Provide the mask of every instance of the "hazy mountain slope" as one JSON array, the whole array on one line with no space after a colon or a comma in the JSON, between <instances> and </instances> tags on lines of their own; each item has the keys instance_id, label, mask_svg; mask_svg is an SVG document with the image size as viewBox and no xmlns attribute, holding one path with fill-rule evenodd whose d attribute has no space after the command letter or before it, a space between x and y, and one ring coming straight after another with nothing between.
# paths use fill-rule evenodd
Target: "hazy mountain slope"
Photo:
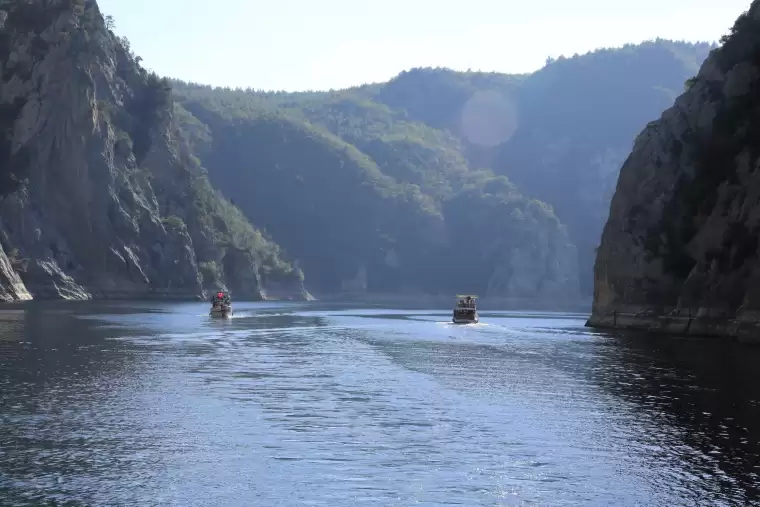
<instances>
[{"instance_id":1,"label":"hazy mountain slope","mask_svg":"<svg viewBox=\"0 0 760 507\"><path fill-rule=\"evenodd\" d=\"M558 248L567 258L551 261L563 267L563 279L575 279L580 269L584 293L590 294L592 261L619 167L636 133L655 112L667 107L707 53L709 46L660 40L548 62L546 67L531 75L511 76L494 73L461 73L443 69L412 69L387 82L333 92L278 93L220 89L178 82L173 83L185 107L193 113L186 129L192 130L195 120L213 134L206 151L196 151L212 171L211 178L227 192L243 192L233 187L241 164L228 161L225 153L239 153L248 173L257 171L263 183L286 153L295 171L302 171L311 164L305 156L295 160L290 152L300 150L300 140L271 150L253 137L270 135L261 114L274 115L305 139L317 135L331 138L320 145L329 151L333 143L346 143L375 171L386 177L369 184L395 185L421 193L423 204L438 215L435 227L423 219L424 228L435 230L435 248L426 241L399 241L392 220L401 220L397 211L385 213L383 206L358 210L346 196L356 194L343 173L340 177L327 165L319 173L339 178L327 187L338 192L327 201L349 212L361 232L352 233L360 244L384 252L391 247L376 245L370 230L379 230L370 216L377 212L390 220L378 236L393 238L394 254L405 248L407 258L418 256L424 266L438 265L425 277L417 266L404 276L407 286L455 290L453 285L420 281L438 275L453 258L440 244L463 247L475 223L460 220L461 206L453 220L451 202L468 194L469 216L483 216L479 207L491 210L488 221L504 221L505 228L497 233L485 227L481 234L504 234L516 223L512 215L491 209L483 187L472 183L480 178L493 179L498 173L510 177L508 196L520 195L521 203L537 198L551 205L540 213L566 221L574 248ZM246 204L246 213L255 221L263 220L278 241L282 234L302 236L297 221L289 229L269 215L291 214L283 205L262 195L262 204ZM326 254L309 263L306 245L282 239L283 244L308 265L334 281L318 283L335 291L349 275L325 268ZM346 238L328 240L342 251L334 260L351 274L367 264L380 265L377 261L366 261L366 253L353 255ZM528 249L555 219L536 222L533 237L518 236ZM312 181L301 189L311 200L310 190L323 192ZM404 234L411 239L424 231L407 228ZM248 124L246 136L235 130L240 124ZM252 118L258 126L255 136L247 121ZM478 272L477 278L484 280L494 275L492 270L488 275ZM557 237L564 236L564 226L556 225ZM402 212L412 218L417 205ZM245 151L254 146L271 154ZM324 239L336 233L319 232ZM207 111L224 113L208 117ZM566 265L576 263L571 274ZM483 192L479 201L472 192ZM344 231L354 230L344 223Z\"/></svg>"},{"instance_id":2,"label":"hazy mountain slope","mask_svg":"<svg viewBox=\"0 0 760 507\"><path fill-rule=\"evenodd\" d=\"M183 106L192 115L184 129L215 183L300 260L315 288L324 291L421 291L446 294L466 289L496 296L566 299L577 297L574 251L564 230L549 207L521 195L514 186L486 171L471 171L460 152L457 138L417 122L404 121L387 107L351 97L335 96L335 100L268 103L255 94L175 84Z\"/></svg>"},{"instance_id":3,"label":"hazy mountain slope","mask_svg":"<svg viewBox=\"0 0 760 507\"><path fill-rule=\"evenodd\" d=\"M580 274L583 293L590 295L593 260L619 169L636 135L651 118L670 105L683 88L686 80L695 74L712 46L706 43L694 44L659 39L653 41L548 61L544 68L530 75L510 76L494 73L464 73L441 69L415 69L402 73L387 83L354 89L347 92L391 107L408 120L419 120L433 127L448 130L461 141L461 152L472 166L489 168L506 176L524 192L552 205L557 215L568 228L571 239L579 250Z\"/></svg>"},{"instance_id":4,"label":"hazy mountain slope","mask_svg":"<svg viewBox=\"0 0 760 507\"><path fill-rule=\"evenodd\" d=\"M560 218L567 226L573 241L579 249L580 271L583 293L590 293L593 261L620 167L631 148L636 134L653 118L672 104L675 96L683 91L685 80L695 74L711 47L706 44L688 44L660 40L613 50L601 50L577 57L551 62L543 69L525 79L518 93L518 128L510 141L500 148L493 164L494 169L509 176L522 190L551 204Z\"/></svg>"}]
</instances>

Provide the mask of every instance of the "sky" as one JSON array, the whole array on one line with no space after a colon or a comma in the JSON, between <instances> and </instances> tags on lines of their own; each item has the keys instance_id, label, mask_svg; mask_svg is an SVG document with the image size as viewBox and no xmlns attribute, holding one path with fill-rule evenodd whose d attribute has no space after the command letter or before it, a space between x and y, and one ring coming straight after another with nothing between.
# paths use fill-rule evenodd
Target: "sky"
<instances>
[{"instance_id":1,"label":"sky","mask_svg":"<svg viewBox=\"0 0 760 507\"><path fill-rule=\"evenodd\" d=\"M103 14L115 18L115 34L129 38L133 52L143 58L143 65L157 74L210 85L288 91L337 89L385 80L413 67L432 66L512 73L532 72L542 67L548 57L569 56L602 47L614 47L660 37L679 40L716 41L729 30L736 18L750 6L750 0L518 0L214 0L97 0Z\"/></svg>"}]
</instances>

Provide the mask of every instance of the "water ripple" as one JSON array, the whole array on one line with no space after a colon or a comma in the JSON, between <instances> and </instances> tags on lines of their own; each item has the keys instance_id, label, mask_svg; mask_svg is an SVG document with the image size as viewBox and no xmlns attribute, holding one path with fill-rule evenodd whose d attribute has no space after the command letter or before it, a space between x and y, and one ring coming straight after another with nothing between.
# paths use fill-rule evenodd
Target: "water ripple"
<instances>
[{"instance_id":1,"label":"water ripple","mask_svg":"<svg viewBox=\"0 0 760 507\"><path fill-rule=\"evenodd\" d=\"M758 351L714 342L663 340L644 336L608 335L584 329L581 316L489 312L483 326L449 326L438 312L341 309L272 303L241 305L237 318L222 322L206 318L202 305L135 306L111 305L92 315L73 305L42 311L35 307L0 315L0 383L0 504L145 505L644 505L758 505L760 374L756 369Z\"/></svg>"}]
</instances>

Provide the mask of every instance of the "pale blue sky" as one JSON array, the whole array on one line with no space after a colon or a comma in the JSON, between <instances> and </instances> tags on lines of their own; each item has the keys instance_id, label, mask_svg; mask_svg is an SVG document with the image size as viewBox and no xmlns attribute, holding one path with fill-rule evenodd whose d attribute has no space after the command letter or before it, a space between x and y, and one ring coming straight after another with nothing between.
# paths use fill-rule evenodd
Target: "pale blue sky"
<instances>
[{"instance_id":1,"label":"pale blue sky","mask_svg":"<svg viewBox=\"0 0 760 507\"><path fill-rule=\"evenodd\" d=\"M749 7L750 0L518 0L214 0L98 0L103 13L115 17L117 34L128 37L136 54L143 57L145 66L163 75L212 85L287 90L340 88L389 79L401 71L416 66L442 66L458 69L510 72L528 72L542 67L547 56L559 56L659 37L678 39L715 41L730 28L737 16Z\"/></svg>"}]
</instances>

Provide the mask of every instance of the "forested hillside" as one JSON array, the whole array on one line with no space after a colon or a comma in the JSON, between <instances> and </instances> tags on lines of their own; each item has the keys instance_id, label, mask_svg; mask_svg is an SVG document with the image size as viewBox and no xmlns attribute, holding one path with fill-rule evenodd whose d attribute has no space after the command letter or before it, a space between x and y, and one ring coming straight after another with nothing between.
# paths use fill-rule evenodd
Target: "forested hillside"
<instances>
[{"instance_id":1,"label":"forested hillside","mask_svg":"<svg viewBox=\"0 0 760 507\"><path fill-rule=\"evenodd\" d=\"M592 262L618 171L636 132L661 110L669 106L709 52L711 46L660 40L551 61L535 74L517 76L432 69L413 69L387 82L332 92L283 93L223 89L172 81L182 130L215 185L300 262L311 288L321 291L422 291L440 293L463 291L522 298L567 299L590 294Z\"/></svg>"},{"instance_id":2,"label":"forested hillside","mask_svg":"<svg viewBox=\"0 0 760 507\"><path fill-rule=\"evenodd\" d=\"M401 134L368 137L365 152L322 127L282 112L250 112L245 118L233 117L243 109L205 102L187 101L183 103L187 137L208 168L213 182L290 251L296 252L313 288L323 291L401 291L446 293L456 289L520 297L572 297L577 295L577 279L572 261L574 253L564 231L548 206L523 196L507 179L485 171L469 172L464 161L444 159L446 145ZM404 169L401 162L409 162L409 177L407 181L389 175Z\"/></svg>"}]
</instances>

